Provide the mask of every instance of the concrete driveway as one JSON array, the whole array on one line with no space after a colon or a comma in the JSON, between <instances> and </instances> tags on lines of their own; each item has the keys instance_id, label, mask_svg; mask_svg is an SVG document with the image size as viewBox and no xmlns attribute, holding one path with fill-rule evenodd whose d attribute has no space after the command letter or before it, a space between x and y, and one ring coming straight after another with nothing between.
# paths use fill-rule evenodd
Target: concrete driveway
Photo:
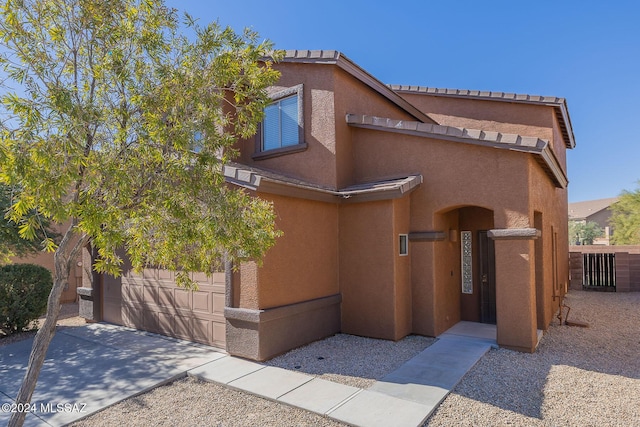
<instances>
[{"instance_id":1,"label":"concrete driveway","mask_svg":"<svg viewBox=\"0 0 640 427\"><path fill-rule=\"evenodd\" d=\"M187 371L226 356L210 347L107 324L90 324L78 327L59 327L48 351L32 401L32 411L26 417L25 426L63 426L115 403L186 375ZM5 346L0 348L0 425L6 425L10 418L11 403L17 394L25 372L33 340L29 339Z\"/></svg>"}]
</instances>

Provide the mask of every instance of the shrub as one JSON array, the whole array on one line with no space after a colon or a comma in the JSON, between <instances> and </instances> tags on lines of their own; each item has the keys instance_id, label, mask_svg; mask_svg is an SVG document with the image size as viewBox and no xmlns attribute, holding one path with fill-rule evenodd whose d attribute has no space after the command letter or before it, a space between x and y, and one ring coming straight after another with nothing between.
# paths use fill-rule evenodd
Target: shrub
<instances>
[{"instance_id":1,"label":"shrub","mask_svg":"<svg viewBox=\"0 0 640 427\"><path fill-rule=\"evenodd\" d=\"M52 277L50 271L41 266L30 264L13 264L0 267L0 329L6 336L25 330L46 311L48 296L52 287Z\"/></svg>"}]
</instances>

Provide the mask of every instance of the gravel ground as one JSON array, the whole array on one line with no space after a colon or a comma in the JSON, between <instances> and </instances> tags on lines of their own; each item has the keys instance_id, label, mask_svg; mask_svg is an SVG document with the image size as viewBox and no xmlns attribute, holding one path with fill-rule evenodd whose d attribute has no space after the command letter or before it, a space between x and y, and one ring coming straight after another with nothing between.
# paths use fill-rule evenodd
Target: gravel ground
<instances>
[{"instance_id":1,"label":"gravel ground","mask_svg":"<svg viewBox=\"0 0 640 427\"><path fill-rule=\"evenodd\" d=\"M570 291L564 303L572 308L568 320L583 321L589 324L588 328L560 326L557 319L544 336L535 354L524 354L502 349L492 350L468 373L427 422L427 426L507 426L640 426L640 293L609 293Z\"/></svg>"},{"instance_id":2,"label":"gravel ground","mask_svg":"<svg viewBox=\"0 0 640 427\"><path fill-rule=\"evenodd\" d=\"M500 349L490 351L464 378L425 424L431 426L640 426L640 293L606 293L571 291L564 302L571 307L570 320L588 322L589 328L561 326L556 319L544 336L536 353L526 354ZM320 416L192 378L186 378L125 401L79 422L73 426L129 425L134 426L337 426L341 424ZM398 343L366 339L344 335L339 335L288 353L273 360L268 364L296 370L351 385L366 386L430 344L432 339L412 336Z\"/></svg>"},{"instance_id":3,"label":"gravel ground","mask_svg":"<svg viewBox=\"0 0 640 427\"><path fill-rule=\"evenodd\" d=\"M433 343L436 339L418 336L410 336L398 342L387 341L342 334L338 334L334 336L291 351L267 362L265 364L286 369L294 370L316 376L326 380L361 388L368 388L375 382L399 367L405 362Z\"/></svg>"}]
</instances>

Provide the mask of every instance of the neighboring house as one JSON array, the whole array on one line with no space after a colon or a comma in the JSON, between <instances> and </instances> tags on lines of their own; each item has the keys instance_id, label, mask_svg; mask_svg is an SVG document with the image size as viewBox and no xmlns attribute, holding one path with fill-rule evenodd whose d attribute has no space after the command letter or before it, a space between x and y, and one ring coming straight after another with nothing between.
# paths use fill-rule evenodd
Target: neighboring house
<instances>
[{"instance_id":1,"label":"neighboring house","mask_svg":"<svg viewBox=\"0 0 640 427\"><path fill-rule=\"evenodd\" d=\"M412 334L438 336L460 321L496 323L498 345L527 352L535 350L541 330L547 329L567 288L568 268L566 150L576 146L565 99L561 98L406 86L386 86L338 51L288 51L284 60L274 66L282 73L280 82L269 91L273 100L258 136L237 144L240 156L224 170L229 182L273 203L283 235L263 259L263 264L243 262L233 271L198 278L201 290L191 293L173 286L171 273L148 269L140 277L127 272L122 279L95 276L86 278L85 300L94 300L95 318L224 347L232 354L260 361L337 332L393 340Z\"/></svg>"},{"instance_id":2,"label":"neighboring house","mask_svg":"<svg viewBox=\"0 0 640 427\"><path fill-rule=\"evenodd\" d=\"M61 303L72 303L78 300L77 288L82 286L82 267L81 260L79 257L75 266L72 270L69 277L68 282L63 291L61 298ZM54 253L41 251L24 257L15 257L11 259L12 263L20 264L27 263L36 264L47 268L54 276ZM53 230L59 233L66 228L66 223L65 226L52 226Z\"/></svg>"},{"instance_id":3,"label":"neighboring house","mask_svg":"<svg viewBox=\"0 0 640 427\"><path fill-rule=\"evenodd\" d=\"M572 221L585 224L588 222L596 222L604 232L603 236L595 239L593 245L608 245L613 234L613 230L609 223L612 214L610 207L619 200L619 197L608 198L570 203L568 204L569 221ZM569 236L570 244L576 244L573 236Z\"/></svg>"}]
</instances>

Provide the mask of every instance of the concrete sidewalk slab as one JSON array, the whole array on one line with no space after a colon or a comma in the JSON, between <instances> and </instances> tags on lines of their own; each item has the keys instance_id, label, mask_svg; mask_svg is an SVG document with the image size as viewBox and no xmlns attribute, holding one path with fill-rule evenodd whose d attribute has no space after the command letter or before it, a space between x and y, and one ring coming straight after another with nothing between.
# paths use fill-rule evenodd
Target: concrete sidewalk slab
<instances>
[{"instance_id":1,"label":"concrete sidewalk slab","mask_svg":"<svg viewBox=\"0 0 640 427\"><path fill-rule=\"evenodd\" d=\"M39 377L37 386L31 401L37 410L27 417L25 425L41 426L39 425L58 426L65 425L127 398L186 375L186 371L225 356L209 347L105 324L93 324L79 327L59 329L52 341ZM11 403L15 397L25 373L33 340L29 339L0 348L0 403ZM8 423L11 414L0 411L0 425Z\"/></svg>"},{"instance_id":2,"label":"concrete sidewalk slab","mask_svg":"<svg viewBox=\"0 0 640 427\"><path fill-rule=\"evenodd\" d=\"M233 357L227 356L200 366L189 371L188 374L202 379L208 381L219 383L225 385L233 381L257 371L265 368L265 366L257 363Z\"/></svg>"},{"instance_id":3,"label":"concrete sidewalk slab","mask_svg":"<svg viewBox=\"0 0 640 427\"><path fill-rule=\"evenodd\" d=\"M347 400L362 389L325 380L319 378L315 378L310 381L276 399L279 401L293 406L298 407L323 415L329 412L341 403Z\"/></svg>"},{"instance_id":4,"label":"concrete sidewalk slab","mask_svg":"<svg viewBox=\"0 0 640 427\"><path fill-rule=\"evenodd\" d=\"M312 380L314 377L280 368L272 367L268 366L263 369L258 370L231 382L227 384L232 387L274 400Z\"/></svg>"},{"instance_id":5,"label":"concrete sidewalk slab","mask_svg":"<svg viewBox=\"0 0 640 427\"><path fill-rule=\"evenodd\" d=\"M497 334L497 327L493 324L485 324L466 321L461 321L443 333L439 338L455 335L470 338L475 338L488 340L495 343Z\"/></svg>"},{"instance_id":6,"label":"concrete sidewalk slab","mask_svg":"<svg viewBox=\"0 0 640 427\"><path fill-rule=\"evenodd\" d=\"M495 339L490 339L491 328L480 327L476 331L471 324L459 329L455 334L446 333L440 336L437 341L394 371L372 385L369 390L423 405L426 409L425 419L430 415L464 376L495 343Z\"/></svg>"},{"instance_id":7,"label":"concrete sidewalk slab","mask_svg":"<svg viewBox=\"0 0 640 427\"><path fill-rule=\"evenodd\" d=\"M429 407L420 404L381 393L368 390L363 390L332 411L327 414L330 418L356 426L371 427L399 427L418 426L422 424L429 414Z\"/></svg>"}]
</instances>

